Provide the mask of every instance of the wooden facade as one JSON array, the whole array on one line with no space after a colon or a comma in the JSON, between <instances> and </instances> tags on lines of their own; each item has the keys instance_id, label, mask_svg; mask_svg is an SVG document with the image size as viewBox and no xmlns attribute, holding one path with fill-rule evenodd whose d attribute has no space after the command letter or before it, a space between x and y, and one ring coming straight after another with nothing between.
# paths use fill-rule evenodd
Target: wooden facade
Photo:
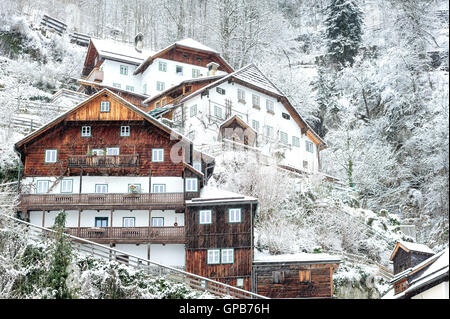
<instances>
[{"instance_id":1,"label":"wooden facade","mask_svg":"<svg viewBox=\"0 0 450 319\"><path fill-rule=\"evenodd\" d=\"M272 298L332 298L333 294L333 271L339 266L334 260L329 263L311 262L255 262L253 265L253 274L252 279L254 288L254 292Z\"/></svg>"},{"instance_id":2,"label":"wooden facade","mask_svg":"<svg viewBox=\"0 0 450 319\"><path fill-rule=\"evenodd\" d=\"M251 279L253 244L253 219L256 208L256 203L240 203L217 204L191 204L187 207L185 215L186 257L186 271L195 273L209 278L236 286L238 279L243 280L243 289L251 290ZM233 263L208 264L208 249L226 249L233 248ZM229 223L229 209L241 208L241 222L235 223ZM211 224L200 224L199 210L211 210Z\"/></svg>"}]
</instances>

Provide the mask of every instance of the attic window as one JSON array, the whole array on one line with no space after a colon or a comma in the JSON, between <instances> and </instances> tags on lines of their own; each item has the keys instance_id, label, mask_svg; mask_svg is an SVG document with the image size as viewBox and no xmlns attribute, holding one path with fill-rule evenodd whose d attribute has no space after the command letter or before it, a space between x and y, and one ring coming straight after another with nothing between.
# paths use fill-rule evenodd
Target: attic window
<instances>
[{"instance_id":1,"label":"attic window","mask_svg":"<svg viewBox=\"0 0 450 319\"><path fill-rule=\"evenodd\" d=\"M188 56L190 55L186 54L181 55L183 56L183 58L187 59L190 57Z\"/></svg>"},{"instance_id":2,"label":"attic window","mask_svg":"<svg viewBox=\"0 0 450 319\"><path fill-rule=\"evenodd\" d=\"M216 90L218 93L224 95L225 93L225 89L223 89L219 87L217 87Z\"/></svg>"},{"instance_id":3,"label":"attic window","mask_svg":"<svg viewBox=\"0 0 450 319\"><path fill-rule=\"evenodd\" d=\"M108 101L101 101L100 104L100 112L110 112L110 102Z\"/></svg>"},{"instance_id":4,"label":"attic window","mask_svg":"<svg viewBox=\"0 0 450 319\"><path fill-rule=\"evenodd\" d=\"M283 112L282 115L283 118L289 120L290 120L290 115L286 113Z\"/></svg>"},{"instance_id":5,"label":"attic window","mask_svg":"<svg viewBox=\"0 0 450 319\"><path fill-rule=\"evenodd\" d=\"M199 63L200 61L201 63L202 59L201 57L197 57L196 59Z\"/></svg>"}]
</instances>

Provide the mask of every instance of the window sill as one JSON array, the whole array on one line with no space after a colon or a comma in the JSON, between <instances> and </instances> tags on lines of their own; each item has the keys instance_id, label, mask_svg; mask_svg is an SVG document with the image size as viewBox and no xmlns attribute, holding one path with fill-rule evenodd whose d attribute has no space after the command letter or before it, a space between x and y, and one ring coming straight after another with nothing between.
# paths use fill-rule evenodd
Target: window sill
<instances>
[{"instance_id":1,"label":"window sill","mask_svg":"<svg viewBox=\"0 0 450 319\"><path fill-rule=\"evenodd\" d=\"M253 104L253 108L260 110L260 106L254 105Z\"/></svg>"},{"instance_id":2,"label":"window sill","mask_svg":"<svg viewBox=\"0 0 450 319\"><path fill-rule=\"evenodd\" d=\"M267 110L267 113L274 115L276 114L272 111Z\"/></svg>"}]
</instances>

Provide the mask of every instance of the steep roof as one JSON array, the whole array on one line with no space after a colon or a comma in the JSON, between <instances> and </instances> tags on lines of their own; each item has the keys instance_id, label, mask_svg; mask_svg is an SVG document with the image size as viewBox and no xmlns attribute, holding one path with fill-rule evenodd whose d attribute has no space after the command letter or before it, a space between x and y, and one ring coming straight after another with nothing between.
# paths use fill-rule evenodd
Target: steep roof
<instances>
[{"instance_id":1,"label":"steep roof","mask_svg":"<svg viewBox=\"0 0 450 319\"><path fill-rule=\"evenodd\" d=\"M390 260L393 260L398 251L399 248L401 248L407 252L413 251L418 252L430 254L435 254L435 253L432 249L425 245L424 244L412 243L404 241L398 241L391 255Z\"/></svg>"},{"instance_id":2,"label":"steep roof","mask_svg":"<svg viewBox=\"0 0 450 319\"><path fill-rule=\"evenodd\" d=\"M156 52L149 50L142 50L142 52L137 51L133 45L128 45L122 42L115 41L110 39L99 39L91 38L91 42L101 57L109 58L109 59L127 62L138 65L142 63L146 58L154 54Z\"/></svg>"},{"instance_id":3,"label":"steep roof","mask_svg":"<svg viewBox=\"0 0 450 319\"><path fill-rule=\"evenodd\" d=\"M292 105L286 95L271 82L259 69L255 64L251 63L234 72L229 74L214 82L182 98L179 102L179 104L183 103L207 90L217 86L229 80L234 79L241 84L256 90L259 90L269 95L276 96L284 101L284 106L294 114L313 136L317 140L317 144L319 144L326 148L326 143L322 139L309 125Z\"/></svg>"},{"instance_id":4,"label":"steep roof","mask_svg":"<svg viewBox=\"0 0 450 319\"><path fill-rule=\"evenodd\" d=\"M102 89L102 90L88 98L71 109L52 120L48 122L40 128L24 137L24 138L15 144L15 149L17 150L26 143L32 140L49 129L55 126L62 121L67 117L80 109L92 100L96 98L100 95L106 93L112 95L110 96L121 102L122 105L164 131L179 139L192 144L190 140L179 133L173 130L168 126L155 119L155 118L141 110L132 104L116 94L107 89Z\"/></svg>"}]
</instances>

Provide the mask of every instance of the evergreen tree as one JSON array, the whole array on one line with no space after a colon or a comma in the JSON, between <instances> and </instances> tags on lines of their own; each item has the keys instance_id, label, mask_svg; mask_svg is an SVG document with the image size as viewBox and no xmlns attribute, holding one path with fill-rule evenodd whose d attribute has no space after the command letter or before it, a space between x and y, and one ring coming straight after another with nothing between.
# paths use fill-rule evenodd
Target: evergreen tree
<instances>
[{"instance_id":1,"label":"evergreen tree","mask_svg":"<svg viewBox=\"0 0 450 319\"><path fill-rule=\"evenodd\" d=\"M330 61L339 68L348 63L353 64L354 58L358 52L359 46L362 40L362 26L363 22L362 17L362 12L354 0L332 0L330 4L326 9L327 15L325 22L326 29L327 51Z\"/></svg>"}]
</instances>

